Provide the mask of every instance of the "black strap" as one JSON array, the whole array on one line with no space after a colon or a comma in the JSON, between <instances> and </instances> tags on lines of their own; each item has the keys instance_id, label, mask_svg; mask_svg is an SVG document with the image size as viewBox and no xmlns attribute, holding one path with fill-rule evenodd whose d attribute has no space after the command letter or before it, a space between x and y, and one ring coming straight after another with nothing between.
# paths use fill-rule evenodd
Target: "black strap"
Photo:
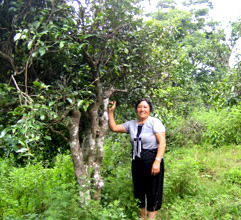
<instances>
[{"instance_id":1,"label":"black strap","mask_svg":"<svg viewBox=\"0 0 241 220\"><path fill-rule=\"evenodd\" d=\"M143 125L138 125L137 136L138 138L142 130Z\"/></svg>"}]
</instances>

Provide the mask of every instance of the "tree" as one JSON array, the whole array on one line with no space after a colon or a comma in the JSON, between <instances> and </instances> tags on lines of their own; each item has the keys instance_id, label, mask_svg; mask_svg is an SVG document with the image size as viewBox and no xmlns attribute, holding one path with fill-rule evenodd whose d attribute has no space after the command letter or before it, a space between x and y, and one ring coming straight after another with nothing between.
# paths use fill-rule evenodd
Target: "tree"
<instances>
[{"instance_id":1,"label":"tree","mask_svg":"<svg viewBox=\"0 0 241 220\"><path fill-rule=\"evenodd\" d=\"M98 200L104 183L100 175L100 171L103 155L103 145L108 121L107 112L110 96L116 92L126 92L133 88L137 89L144 84L140 80L145 78L145 84L155 84L155 77L160 77L162 73L150 66L153 56L152 49L154 45L162 42L166 32L159 24L143 23L140 18L141 12L138 4L140 0L124 1L86 1L85 5L78 1L78 7L77 11L71 6L67 5L65 1L20 1L9 0L1 2L1 14L8 19L1 20L1 43L0 48L1 64L5 63L1 77L1 115L0 119L4 122L1 128L1 141L6 149L13 149L19 152L23 152L25 156L35 156L50 141L57 135L63 139L59 142L63 145L69 145L74 166L75 174L78 182L81 187L81 195L84 200L83 192ZM7 122L2 115L7 113ZM94 190L92 195L90 189L91 185ZM17 148L20 143L21 149Z\"/></svg>"},{"instance_id":2,"label":"tree","mask_svg":"<svg viewBox=\"0 0 241 220\"><path fill-rule=\"evenodd\" d=\"M214 21L209 18L208 11L213 8L211 1L201 0L199 1L189 1L183 2L183 5L188 7L187 11L178 9L178 8L173 1L171 6L169 1L160 1L159 5L164 5L157 13L153 13L152 16L165 24L170 23L180 32L175 37L176 43L176 47L181 47L180 51L188 59L183 63L182 67L175 70L179 79L172 81L174 82L172 86L179 87L188 93L193 94L198 94L202 97L202 101L206 107L210 107L213 99L212 92L217 84L229 78L231 69L229 62L233 49L229 46L234 44L228 42L227 36L224 31L220 26L219 22ZM200 105L199 100L197 103L193 102L193 106ZM195 91L192 88L190 91L190 84L194 85ZM182 84L179 82L186 82L189 84ZM235 34L236 37L231 37L235 40L238 34ZM202 93L196 91L198 90Z\"/></svg>"}]
</instances>

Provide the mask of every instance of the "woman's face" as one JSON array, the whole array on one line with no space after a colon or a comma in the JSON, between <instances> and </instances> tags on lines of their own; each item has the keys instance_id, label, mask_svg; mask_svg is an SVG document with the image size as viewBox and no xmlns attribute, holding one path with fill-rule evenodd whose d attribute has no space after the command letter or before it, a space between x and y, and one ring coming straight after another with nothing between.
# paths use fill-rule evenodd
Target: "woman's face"
<instances>
[{"instance_id":1,"label":"woman's face","mask_svg":"<svg viewBox=\"0 0 241 220\"><path fill-rule=\"evenodd\" d=\"M141 101L137 107L137 112L139 119L140 119L144 120L148 118L150 114L150 108L149 104L145 101L142 101L142 103Z\"/></svg>"}]
</instances>

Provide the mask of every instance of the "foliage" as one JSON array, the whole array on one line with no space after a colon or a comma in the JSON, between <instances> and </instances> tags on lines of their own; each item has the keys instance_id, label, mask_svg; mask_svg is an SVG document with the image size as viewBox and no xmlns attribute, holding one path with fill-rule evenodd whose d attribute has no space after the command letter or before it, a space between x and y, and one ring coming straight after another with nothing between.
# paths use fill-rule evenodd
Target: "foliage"
<instances>
[{"instance_id":1,"label":"foliage","mask_svg":"<svg viewBox=\"0 0 241 220\"><path fill-rule=\"evenodd\" d=\"M138 209L137 205L138 201L135 201L133 189L132 185L131 166L131 146L127 135L119 136L113 133L107 141L104 148L105 152L103 161L102 174L105 180L105 185L103 189L101 204L105 206L114 201L119 201L119 206L123 208L129 220L130 219L135 219L139 216L136 215Z\"/></svg>"},{"instance_id":2,"label":"foliage","mask_svg":"<svg viewBox=\"0 0 241 220\"><path fill-rule=\"evenodd\" d=\"M228 181L231 176L223 175L224 170L228 171L232 167L237 170L240 165L237 154L240 154L240 146L236 147L232 146L221 149L223 150L217 149L215 150L201 146L197 146L193 148L183 148L167 153L165 157L165 171L166 175L164 189L164 205L160 215L161 219L239 219L241 206L240 205L240 187Z\"/></svg>"},{"instance_id":3,"label":"foliage","mask_svg":"<svg viewBox=\"0 0 241 220\"><path fill-rule=\"evenodd\" d=\"M48 209L49 205L52 201L49 197L52 195L56 188L61 187L65 189L68 188L76 191L77 189L75 182L75 178L73 170L73 166L70 160L70 156L59 156L56 161L54 169L44 168L43 164L39 162L34 164L29 164L23 168L16 168L11 165L12 161L11 159L2 160L1 165L1 196L1 216L6 217L11 215L14 216L20 216L28 214L41 214ZM46 203L46 198L48 198L48 202Z\"/></svg>"},{"instance_id":4,"label":"foliage","mask_svg":"<svg viewBox=\"0 0 241 220\"><path fill-rule=\"evenodd\" d=\"M133 215L132 211L134 208L133 199L129 201L127 197L117 198L111 197L100 205L97 201L91 200L85 200L88 202L80 205L78 192L78 188L76 184L73 169L73 165L70 156L62 155L58 155L55 164L53 168L45 168L42 163L29 164L24 168L14 168L11 159L1 160L1 174L0 207L0 215L2 219L53 219L77 219L81 218L86 219L128 219L125 213L127 209ZM127 199L128 203L125 202L126 207L124 208L123 201L119 199ZM106 193L105 198L110 197ZM129 190L133 187L129 186Z\"/></svg>"},{"instance_id":5,"label":"foliage","mask_svg":"<svg viewBox=\"0 0 241 220\"><path fill-rule=\"evenodd\" d=\"M74 43L69 41L68 47L64 47L65 43L64 38L69 38L71 34L67 31L74 26L75 22L73 18L72 7L67 6L63 1L58 1L56 5L50 1L37 1L33 2L29 1L4 1L1 5L1 12L6 18L5 22L1 20L2 27L1 32L2 42L0 46L1 56L0 62L6 64L1 74L1 104L2 109L0 115L7 114L6 119L0 116L0 120L4 122L1 131L1 140L6 152L13 151L19 151L26 153L21 156L26 156L30 155L34 156L39 155L39 159L51 159L45 154L40 155L44 148L54 152L51 156L55 156L58 151L58 146L49 145L49 140L64 146L64 140L59 140L54 132L54 125L58 123L58 128L65 136L67 130L62 128L66 126L65 116L73 104L72 99L76 100L76 92L73 91L71 86L67 86L67 78L66 74L69 70L69 53ZM85 103L82 102L78 107L86 107ZM75 104L79 103L81 94ZM52 128L53 135L49 134ZM76 77L75 74L68 77ZM16 148L18 144L21 149Z\"/></svg>"},{"instance_id":6,"label":"foliage","mask_svg":"<svg viewBox=\"0 0 241 220\"><path fill-rule=\"evenodd\" d=\"M181 158L179 158L175 164L172 164L168 165L168 170L166 173L166 177L168 181L165 186L165 190L167 195L168 200L170 200L173 198L179 197L181 199L185 196L195 196L200 187L198 184L199 184L198 177L199 179L198 172L198 164L195 158L189 158L187 154L184 161L183 162Z\"/></svg>"},{"instance_id":7,"label":"foliage","mask_svg":"<svg viewBox=\"0 0 241 220\"><path fill-rule=\"evenodd\" d=\"M60 145L66 150L69 143L76 175L93 175L99 179L92 179L95 190L93 197L99 197L103 183L100 175L104 138L107 128L108 120L106 116L110 96L115 92L125 92L140 85L138 80L144 77L146 85L161 74L156 72L150 73L154 65L149 65L152 61L153 53L151 48L163 42L167 30L158 23L144 23L141 17L141 11L139 6L140 0L102 1L93 1L79 2L78 7L74 8L67 0L53 1L46 0L33 2L29 0L19 1L8 0L1 3L0 11L5 19L0 21L2 26L0 34L1 41L0 46L0 63L8 62L3 71L1 78L2 101L0 105L4 110L0 112L0 121L5 121L0 129L0 137L2 146L7 154L12 151L21 152L23 156L29 159L37 156L39 160L51 160L43 150L46 146L52 152L51 156L55 156ZM4 118L3 114L7 114L10 119L8 124ZM76 115L81 116L81 122L73 119ZM77 176L78 184L82 185L80 176ZM53 149L50 142L54 142L58 140ZM76 136L76 129L81 135ZM57 134L61 139L56 138ZM88 168L91 172L87 173Z\"/></svg>"},{"instance_id":8,"label":"foliage","mask_svg":"<svg viewBox=\"0 0 241 220\"><path fill-rule=\"evenodd\" d=\"M231 169L223 174L225 179L233 184L236 184L241 185L241 173L240 169L236 168L231 168Z\"/></svg>"},{"instance_id":9,"label":"foliage","mask_svg":"<svg viewBox=\"0 0 241 220\"><path fill-rule=\"evenodd\" d=\"M239 87L236 87L238 80L234 83L231 79L236 71L231 69L229 62L231 55L234 51L234 46L240 37L238 29L240 22L239 20L230 24L232 29L231 39L220 26L219 22L213 20L208 17L209 9L212 8L212 1L186 1L181 3L188 7L183 10L178 9L176 2L163 0L158 3L160 9L156 12L150 14L155 19L160 20L161 24L170 24L175 29L179 31L174 34L175 41L171 44L176 46L176 48L180 47L181 54L186 58L182 60L182 65L178 65L174 67L174 72L168 82L172 81L171 86L178 89L183 92L182 100L186 95L190 101L185 105L190 107L187 114L191 111L193 106L204 105L208 108L213 107L217 108L227 106L231 106L238 103L239 95L238 96ZM169 108L176 108L175 104L171 102ZM180 109L177 107L179 111L184 107L180 104ZM169 67L170 61L164 65ZM165 82L162 89L166 90ZM201 104L199 99L193 97L201 97ZM172 98L172 93L167 94ZM231 89L234 85L236 89ZM176 101L174 96L174 102Z\"/></svg>"},{"instance_id":10,"label":"foliage","mask_svg":"<svg viewBox=\"0 0 241 220\"><path fill-rule=\"evenodd\" d=\"M206 142L211 144L214 146L219 147L223 145L230 144L240 144L241 139L240 134L241 129L240 124L241 117L240 106L236 107L235 107L228 109L224 109L219 112L214 112L206 113L203 118L208 117L210 118L206 119L206 123L207 129L204 135Z\"/></svg>"},{"instance_id":11,"label":"foliage","mask_svg":"<svg viewBox=\"0 0 241 220\"><path fill-rule=\"evenodd\" d=\"M205 123L205 121L200 114L200 111L205 111L205 109L200 110L200 109L196 110L197 112L193 111L193 113L185 117L177 116L173 113L159 107L156 111L155 109L154 115L160 118L163 122L166 127L166 137L168 145L167 151L182 147L192 146L198 144L202 144L204 141L204 135L207 130L207 126Z\"/></svg>"},{"instance_id":12,"label":"foliage","mask_svg":"<svg viewBox=\"0 0 241 220\"><path fill-rule=\"evenodd\" d=\"M130 175L130 149L126 141L126 137L122 136L111 135L110 139L106 140L104 161L102 169L103 175L106 181L106 185L102 192L102 199L100 204L93 200L80 206L77 186L74 180L73 167L70 156L60 155L56 158L56 162L54 168L45 168L41 163L30 164L25 168L15 168L12 163L11 159L1 160L0 166L1 172L0 208L1 218L5 220L16 219L22 220L39 219L94 219L98 220L105 219L137 219L139 213L133 196L132 187L132 183ZM157 216L162 219L239 219L241 210L240 201L240 159L241 147L232 145L219 148L213 148L197 145L191 148L177 148L167 152L164 159L165 167L164 194L163 207ZM29 195L27 199L25 195Z\"/></svg>"},{"instance_id":13,"label":"foliage","mask_svg":"<svg viewBox=\"0 0 241 220\"><path fill-rule=\"evenodd\" d=\"M190 114L185 118L180 116L178 117L172 114L172 112L165 111L165 108L158 108L155 112L155 116L165 119L163 121L166 127L166 137L169 148L167 150L181 147L192 146L197 144L210 145L214 147L221 147L227 144L234 144L239 145L241 137L240 134L240 122L241 118L240 111L240 104L236 107L226 108L215 112L215 109L211 109L208 111L204 108L200 108L193 110L192 114Z\"/></svg>"},{"instance_id":14,"label":"foliage","mask_svg":"<svg viewBox=\"0 0 241 220\"><path fill-rule=\"evenodd\" d=\"M94 139L104 141L107 122L105 115L110 96L119 103L117 122L135 118L135 109L130 107L136 100L143 96L150 98L154 105L154 115L161 118L166 127L167 145L165 160L166 169L164 202L162 212L158 215L163 219L239 219L241 210L240 203L240 129L240 67L239 54L233 69L229 64L229 59L240 36L240 19L231 23L231 38L229 39L217 22L207 20L208 8L212 8L211 2L203 0L191 1L184 3L192 9L189 11L179 10L174 0L161 0L158 5L160 10L151 16L155 19L145 22L140 18L139 0L102 1L86 1L87 6L79 2L78 12L65 1L51 1L8 0L0 2L0 147L0 185L0 218L6 219L136 219L138 215L137 201L133 197L130 169L130 145L127 137L108 133L108 138L105 143L101 174L105 181L100 203L86 198L87 203L80 202L79 193L83 193L87 187L93 195L96 191L92 189L95 180L88 176L88 183L81 189L77 186L72 162L69 156L57 154L67 152L69 136L67 129L70 123L72 110L82 112L79 139L84 142L89 128ZM97 159L102 162L102 155L93 155L93 160L88 161L88 174L93 172L92 165ZM88 140L80 146L89 147ZM203 3L209 7L195 7ZM114 93L121 91L125 94Z\"/></svg>"}]
</instances>

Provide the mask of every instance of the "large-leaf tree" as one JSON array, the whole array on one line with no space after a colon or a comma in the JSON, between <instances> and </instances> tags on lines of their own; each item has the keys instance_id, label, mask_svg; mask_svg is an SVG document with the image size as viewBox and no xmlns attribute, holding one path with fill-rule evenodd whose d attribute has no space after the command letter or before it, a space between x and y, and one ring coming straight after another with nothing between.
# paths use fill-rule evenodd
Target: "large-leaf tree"
<instances>
[{"instance_id":1,"label":"large-leaf tree","mask_svg":"<svg viewBox=\"0 0 241 220\"><path fill-rule=\"evenodd\" d=\"M214 21L209 17L209 10L213 8L211 1L207 0L187 1L183 1L183 5L187 8L181 11L175 1L164 0L160 0L158 5L159 9L158 12L152 13L152 17L158 20L163 24L172 23L179 33L175 37L176 48L180 48L180 56L185 56L185 60L182 66L175 68L176 76L169 90L175 90L180 92L177 100L175 100L174 96L164 90L163 95L158 91L159 97L168 99L171 107L175 101L181 100L180 105L174 105L177 106L181 106L184 102L186 107L205 105L207 108L226 105L224 103L229 103L228 98L232 86L230 86L233 82L231 81L232 69L229 63L230 58L233 52L234 47L239 37L239 22L234 22L229 30L232 30L230 39L225 30L221 27L220 22ZM192 99L197 96L201 97L201 99ZM218 98L222 96L222 101ZM224 87L221 89L221 83ZM187 97L185 102L183 98ZM182 93L181 98L178 98Z\"/></svg>"},{"instance_id":2,"label":"large-leaf tree","mask_svg":"<svg viewBox=\"0 0 241 220\"><path fill-rule=\"evenodd\" d=\"M141 86L155 84L155 77L160 79L162 72L155 70L153 61L155 57L152 50L155 45L161 43L168 29L163 28L159 24L143 23L141 17L141 10L139 6L139 0L100 1L77 1L75 8L63 0L61 1L1 0L0 5L0 31L1 95L0 109L1 130L0 141L6 152L10 149L21 153L25 156L34 157L43 152L46 146L57 140L62 145L69 146L74 166L75 174L78 182L81 187L81 196L84 192L96 199L100 199L101 188L105 185L100 174L100 169L103 156L103 145L108 122L108 105L111 95L116 92L126 92ZM93 186L93 194L91 194L90 186Z\"/></svg>"}]
</instances>

